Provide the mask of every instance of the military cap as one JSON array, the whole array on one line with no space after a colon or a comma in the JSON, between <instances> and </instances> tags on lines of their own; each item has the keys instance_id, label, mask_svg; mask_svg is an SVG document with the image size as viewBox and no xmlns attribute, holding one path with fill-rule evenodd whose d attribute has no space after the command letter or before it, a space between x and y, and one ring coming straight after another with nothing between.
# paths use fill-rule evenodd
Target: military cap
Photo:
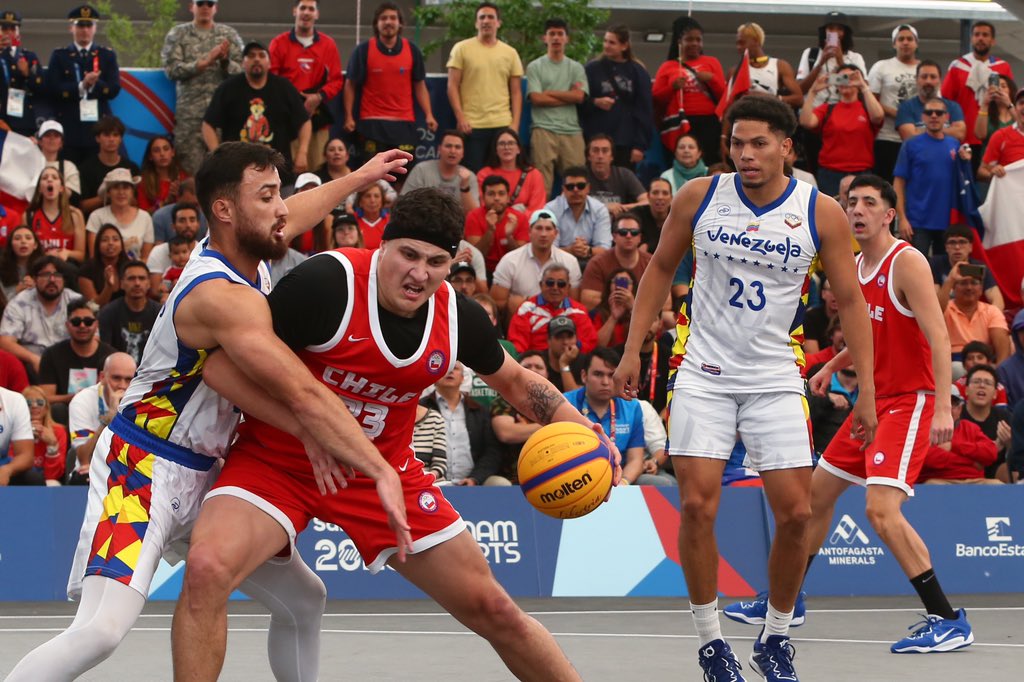
<instances>
[{"instance_id":1,"label":"military cap","mask_svg":"<svg viewBox=\"0 0 1024 682\"><path fill-rule=\"evenodd\" d=\"M73 22L86 21L97 21L101 19L100 14L96 8L87 4L83 4L72 9L68 14L68 19Z\"/></svg>"},{"instance_id":2,"label":"military cap","mask_svg":"<svg viewBox=\"0 0 1024 682\"><path fill-rule=\"evenodd\" d=\"M20 27L22 20L22 16L19 12L11 10L2 10L0 13L0 25L11 25Z\"/></svg>"}]
</instances>

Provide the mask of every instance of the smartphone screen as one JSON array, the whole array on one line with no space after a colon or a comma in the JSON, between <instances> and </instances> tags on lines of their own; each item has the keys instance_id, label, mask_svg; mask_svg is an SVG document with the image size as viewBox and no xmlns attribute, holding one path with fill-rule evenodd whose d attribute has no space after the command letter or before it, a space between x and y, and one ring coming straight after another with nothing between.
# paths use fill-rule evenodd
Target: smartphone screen
<instances>
[{"instance_id":1,"label":"smartphone screen","mask_svg":"<svg viewBox=\"0 0 1024 682\"><path fill-rule=\"evenodd\" d=\"M834 31L827 31L826 34L826 46L831 47L838 47L840 44L840 38L838 33Z\"/></svg>"}]
</instances>

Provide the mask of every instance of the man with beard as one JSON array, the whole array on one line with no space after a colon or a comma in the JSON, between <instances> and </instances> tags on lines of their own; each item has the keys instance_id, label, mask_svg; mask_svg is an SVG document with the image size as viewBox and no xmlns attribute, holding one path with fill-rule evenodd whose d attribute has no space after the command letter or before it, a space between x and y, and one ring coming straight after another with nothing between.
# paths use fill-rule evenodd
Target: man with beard
<instances>
[{"instance_id":1,"label":"man with beard","mask_svg":"<svg viewBox=\"0 0 1024 682\"><path fill-rule=\"evenodd\" d=\"M140 363L145 346L160 310L160 304L148 297L151 288L150 271L146 264L140 261L129 261L122 266L120 274L120 286L124 295L111 301L102 307L98 313L100 338L117 350L128 354L135 360L136 364Z\"/></svg>"},{"instance_id":2,"label":"man with beard","mask_svg":"<svg viewBox=\"0 0 1024 682\"><path fill-rule=\"evenodd\" d=\"M1013 79L1012 69L1008 63L1000 58L990 54L996 43L996 27L987 21L976 21L971 28L971 52L959 57L951 62L941 88L942 96L955 101L962 107L967 131L966 141L970 144L975 155L974 167L976 172L980 160L982 149L982 142L975 133L975 122L980 110L977 94L979 87L988 87L991 74L998 74Z\"/></svg>"},{"instance_id":3,"label":"man with beard","mask_svg":"<svg viewBox=\"0 0 1024 682\"><path fill-rule=\"evenodd\" d=\"M284 180L289 183L298 174L308 170L308 151L312 127L303 98L288 79L269 73L269 58L267 50L261 43L253 41L246 44L243 53L243 73L228 77L217 88L206 111L202 126L202 136L209 150L213 151L224 141L244 141L267 145L281 153L290 166L289 173ZM291 150L293 141L297 141L297 150L293 159ZM217 128L222 132L218 138Z\"/></svg>"},{"instance_id":4,"label":"man with beard","mask_svg":"<svg viewBox=\"0 0 1024 682\"><path fill-rule=\"evenodd\" d=\"M933 60L922 60L917 64L915 84L917 95L899 104L895 120L895 125L900 138L904 141L926 132L923 117L926 102L930 99L940 97L939 86L941 79L941 67ZM960 141L964 140L967 130L961 105L952 100L941 96L949 115L944 125L946 133Z\"/></svg>"},{"instance_id":5,"label":"man with beard","mask_svg":"<svg viewBox=\"0 0 1024 682\"><path fill-rule=\"evenodd\" d=\"M303 440L314 462L314 475L322 493L343 477L333 458L362 472L373 481L399 548L410 544L399 477L361 432L360 427L333 393L316 381L274 333L266 298L271 280L264 261L280 257L294 237L310 229L357 187L393 177L409 159L399 151L379 155L367 166L313 190L281 200L279 170L285 161L279 153L261 145L226 142L207 158L196 177L200 202L210 221L210 238L189 262L152 332L142 363L120 403L119 411L97 441L90 471L90 494L77 552L88 556L86 575L70 575L69 596L76 597L80 586L81 602L73 626L26 656L8 677L8 682L74 679L107 658L133 626L144 605L161 556L188 537L205 493L211 486L238 425L238 411L206 383L205 366L211 352L232 358L262 387L236 402L247 413L281 424ZM268 647L271 669L278 680L316 680L318 675L320 622L324 603L324 586L294 552L288 559L260 566L242 588L271 609ZM268 409L266 402L271 395L283 402ZM110 468L109 476L96 468L101 463Z\"/></svg>"},{"instance_id":6,"label":"man with beard","mask_svg":"<svg viewBox=\"0 0 1024 682\"><path fill-rule=\"evenodd\" d=\"M28 270L36 285L21 292L10 301L4 310L0 326L0 348L14 355L25 365L32 383L38 383L41 355L44 349L68 337L65 327L66 317L66 307L77 295L73 292L65 289L64 277L60 269L61 261L54 256L44 256L33 263Z\"/></svg>"},{"instance_id":7,"label":"man with beard","mask_svg":"<svg viewBox=\"0 0 1024 682\"><path fill-rule=\"evenodd\" d=\"M190 252L194 249L200 224L200 209L197 203L180 201L172 207L172 226L175 236L185 239L188 243ZM172 265L169 242L165 241L154 245L145 264L149 267L151 285L149 293L150 297L162 301L164 293L162 285L162 274Z\"/></svg>"},{"instance_id":8,"label":"man with beard","mask_svg":"<svg viewBox=\"0 0 1024 682\"><path fill-rule=\"evenodd\" d=\"M433 187L447 191L460 201L464 214L468 214L479 206L479 189L473 173L461 163L463 158L465 140L463 135L454 129L443 132L438 149L438 159L420 162L410 171L402 187L402 194L423 187Z\"/></svg>"},{"instance_id":9,"label":"man with beard","mask_svg":"<svg viewBox=\"0 0 1024 682\"><path fill-rule=\"evenodd\" d=\"M343 97L345 116L344 128L347 133L356 132L361 156L365 159L380 151L397 148L412 153L417 142L414 101L424 113L426 127L431 133L437 129L425 80L426 74L423 57L418 47L409 40L401 36L404 20L401 8L393 2L384 2L377 7L373 19L374 37L358 45L351 55L347 66ZM360 95L358 113L354 111L357 89Z\"/></svg>"},{"instance_id":10,"label":"man with beard","mask_svg":"<svg viewBox=\"0 0 1024 682\"><path fill-rule=\"evenodd\" d=\"M68 338L49 347L44 351L40 363L39 384L51 406L54 418L66 426L68 417L67 405L78 391L96 383L104 360L116 350L97 336L97 318L86 300L78 297L67 305L65 326Z\"/></svg>"},{"instance_id":11,"label":"man with beard","mask_svg":"<svg viewBox=\"0 0 1024 682\"><path fill-rule=\"evenodd\" d=\"M806 561L806 532L810 515L812 459L799 349L811 267L822 265L829 274L852 355L866 375L854 413L854 429L865 442L872 441L875 424L870 325L854 268L847 221L838 204L809 185L783 174L796 123L792 108L775 97L746 96L731 106L726 118L733 122L729 143L737 173L690 180L676 195L657 250L644 272L636 296L623 357L615 373L616 387L630 397L638 397L641 348L667 296L677 267L688 249L695 253L694 282L679 316L670 424L672 461L681 493L680 555L699 643L699 661L707 680L742 680L739 663L722 635L718 613L718 561L714 535L723 473L739 432L761 477L776 523L769 564L769 597L764 630L757 639L749 662L768 680L797 680L788 633ZM789 245L780 250L762 248L768 243Z\"/></svg>"}]
</instances>

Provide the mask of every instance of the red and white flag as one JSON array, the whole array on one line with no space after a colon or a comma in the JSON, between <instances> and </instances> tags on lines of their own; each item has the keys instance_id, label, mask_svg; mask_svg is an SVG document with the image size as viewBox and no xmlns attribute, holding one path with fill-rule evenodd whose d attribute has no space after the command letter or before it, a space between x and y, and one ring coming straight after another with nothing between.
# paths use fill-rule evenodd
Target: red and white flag
<instances>
[{"instance_id":1,"label":"red and white flag","mask_svg":"<svg viewBox=\"0 0 1024 682\"><path fill-rule=\"evenodd\" d=\"M723 119L725 113L731 104L748 92L752 86L750 74L749 57L748 51L745 50L738 66L728 84L725 96L721 98L716 108L716 114L719 119Z\"/></svg>"},{"instance_id":2,"label":"red and white flag","mask_svg":"<svg viewBox=\"0 0 1024 682\"><path fill-rule=\"evenodd\" d=\"M1006 176L993 178L985 202L979 209L985 224L985 230L982 243L993 274L1005 298L1008 310L1021 307L1021 286L1024 279L1024 204L1024 159L1005 166Z\"/></svg>"}]
</instances>

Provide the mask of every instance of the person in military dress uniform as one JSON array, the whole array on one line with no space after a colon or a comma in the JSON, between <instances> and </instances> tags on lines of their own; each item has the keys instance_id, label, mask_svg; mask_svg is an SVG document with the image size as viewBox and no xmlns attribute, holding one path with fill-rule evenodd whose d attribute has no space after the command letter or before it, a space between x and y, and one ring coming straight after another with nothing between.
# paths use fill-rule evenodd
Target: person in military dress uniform
<instances>
[{"instance_id":1,"label":"person in military dress uniform","mask_svg":"<svg viewBox=\"0 0 1024 682\"><path fill-rule=\"evenodd\" d=\"M69 12L70 30L74 40L71 45L56 50L52 53L46 77L47 87L56 101L58 120L63 124L65 157L77 164L96 153L98 149L92 127L103 115L111 113L110 101L119 95L121 89L117 56L112 49L96 45L94 38L100 16L95 7L85 4L76 7Z\"/></svg>"},{"instance_id":2,"label":"person in military dress uniform","mask_svg":"<svg viewBox=\"0 0 1024 682\"><path fill-rule=\"evenodd\" d=\"M36 54L22 48L21 43L20 29L22 17L17 11L7 10L0 10L0 116L10 129L25 136L30 137L35 134L37 126L35 110L35 97L42 95L44 88L43 69Z\"/></svg>"}]
</instances>

